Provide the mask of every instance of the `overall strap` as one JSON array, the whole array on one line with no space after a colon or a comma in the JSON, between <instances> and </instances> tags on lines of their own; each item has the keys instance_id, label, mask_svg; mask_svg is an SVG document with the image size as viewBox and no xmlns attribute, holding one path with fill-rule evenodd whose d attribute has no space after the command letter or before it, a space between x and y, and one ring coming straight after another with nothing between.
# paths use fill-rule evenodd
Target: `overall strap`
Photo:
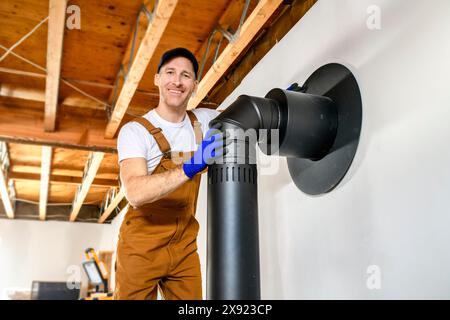
<instances>
[{"instance_id":1,"label":"overall strap","mask_svg":"<svg viewBox=\"0 0 450 320\"><path fill-rule=\"evenodd\" d=\"M187 110L187 113L189 117L191 123L194 130L195 138L197 146L198 145L200 145L203 139L202 129L201 128L201 124L198 120L196 116L191 110Z\"/></svg>"},{"instance_id":2,"label":"overall strap","mask_svg":"<svg viewBox=\"0 0 450 320\"><path fill-rule=\"evenodd\" d=\"M150 121L143 117L138 117L132 120L141 124L141 125L145 127L148 131L154 138L159 147L160 150L163 154L171 150L170 145L167 140L164 136L161 128L156 128Z\"/></svg>"}]
</instances>

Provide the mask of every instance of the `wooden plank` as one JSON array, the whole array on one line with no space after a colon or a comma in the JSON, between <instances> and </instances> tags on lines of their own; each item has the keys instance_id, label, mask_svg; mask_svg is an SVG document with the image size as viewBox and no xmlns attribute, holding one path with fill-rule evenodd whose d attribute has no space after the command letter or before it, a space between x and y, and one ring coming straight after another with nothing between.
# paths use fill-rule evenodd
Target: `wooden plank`
<instances>
[{"instance_id":1,"label":"wooden plank","mask_svg":"<svg viewBox=\"0 0 450 320\"><path fill-rule=\"evenodd\" d=\"M115 81L116 88L112 89L108 101L109 105L112 105L118 97L117 95L120 93L124 84L125 75L129 72L129 63L133 58L136 53L136 48L138 44L140 44L145 35L148 24L148 19L144 13L141 13L137 24L137 28L133 27L129 42L128 43L127 48L123 56L121 65L122 69L118 74ZM145 1L144 4L147 9L154 5L153 2L155 1ZM132 54L132 48L134 52ZM133 41L134 43L134 49L133 46Z\"/></svg>"},{"instance_id":2,"label":"wooden plank","mask_svg":"<svg viewBox=\"0 0 450 320\"><path fill-rule=\"evenodd\" d=\"M46 217L47 204L49 187L50 174L52 155L53 152L52 147L47 146L43 146L41 156L41 173L40 186L39 215L39 219L44 221Z\"/></svg>"},{"instance_id":3,"label":"wooden plank","mask_svg":"<svg viewBox=\"0 0 450 320\"><path fill-rule=\"evenodd\" d=\"M0 84L0 96L5 97L21 99L42 102L46 102L46 95L45 91L24 87L15 86L8 84L2 83L4 84ZM68 106L73 107L88 108L100 110L104 110L106 108L102 104L79 94L73 94L68 96L63 100L62 104Z\"/></svg>"},{"instance_id":4,"label":"wooden plank","mask_svg":"<svg viewBox=\"0 0 450 320\"><path fill-rule=\"evenodd\" d=\"M270 26L265 34L261 36L241 60L237 63L235 67L226 78L223 78L221 83L216 86L211 92L209 96L210 100L220 105L233 91L241 82L244 78L275 44L283 38L288 32L306 13L316 2L318 0L294 0L291 6L287 6L285 11L281 13L279 18Z\"/></svg>"},{"instance_id":5,"label":"wooden plank","mask_svg":"<svg viewBox=\"0 0 450 320\"><path fill-rule=\"evenodd\" d=\"M3 73L8 74L12 74L27 77L42 79L46 78L46 74L26 71L15 69L10 68L0 67L0 72ZM70 78L66 78L64 79L73 84L78 84L95 87L110 89L114 87L113 85L109 84L91 81L74 79Z\"/></svg>"},{"instance_id":6,"label":"wooden plank","mask_svg":"<svg viewBox=\"0 0 450 320\"><path fill-rule=\"evenodd\" d=\"M99 110L105 110L105 106L102 104L91 99L85 97L78 94L77 94L66 97L62 102L62 105L71 106L69 107L87 108Z\"/></svg>"},{"instance_id":7,"label":"wooden plank","mask_svg":"<svg viewBox=\"0 0 450 320\"><path fill-rule=\"evenodd\" d=\"M160 0L154 11L154 16L145 33L127 76L127 78L118 96L118 98L105 131L105 138L113 138L117 132L121 122L128 108L130 102L157 46L173 12L178 1L179 0Z\"/></svg>"},{"instance_id":8,"label":"wooden plank","mask_svg":"<svg viewBox=\"0 0 450 320\"><path fill-rule=\"evenodd\" d=\"M216 27L215 28L219 27L224 30L228 31L231 27L235 27L235 31L239 24L240 17L245 6L246 0L236 0L230 2L221 16ZM220 32L216 32L211 42L208 54L205 60L205 64L203 68L203 76L212 63L212 57L214 56L217 45L221 36ZM201 64L206 50L207 49L209 36L198 51L196 55L202 57L202 60L198 62ZM227 40L223 40L221 47L228 42ZM250 6L247 13L252 12Z\"/></svg>"},{"instance_id":9,"label":"wooden plank","mask_svg":"<svg viewBox=\"0 0 450 320\"><path fill-rule=\"evenodd\" d=\"M17 200L15 204L15 214L14 218L17 220L20 219L20 220L24 219L28 220L39 221L39 216L37 213L39 210L39 205L28 201ZM46 221L67 221L71 209L70 205L57 205L53 204L47 208L47 217ZM98 217L98 205L85 205L83 208L83 212L82 216L83 217L79 216L77 221L84 222L97 223ZM0 206L0 217L6 214L2 206Z\"/></svg>"},{"instance_id":10,"label":"wooden plank","mask_svg":"<svg viewBox=\"0 0 450 320\"><path fill-rule=\"evenodd\" d=\"M0 96L4 97L35 101L38 102L45 102L45 91L23 87L14 86L7 84L0 84ZM101 110L105 109L104 105L97 102L92 99L86 97L79 94L72 94L64 99L61 104L69 107L86 108Z\"/></svg>"},{"instance_id":11,"label":"wooden plank","mask_svg":"<svg viewBox=\"0 0 450 320\"><path fill-rule=\"evenodd\" d=\"M102 161L105 153L99 152L92 152L86 166L85 171L86 173L84 177L79 191L76 195L74 201L72 211L70 215L70 221L73 222L75 221L77 216L86 197Z\"/></svg>"},{"instance_id":12,"label":"wooden plank","mask_svg":"<svg viewBox=\"0 0 450 320\"><path fill-rule=\"evenodd\" d=\"M12 98L45 103L45 92L46 91L32 88L13 85L5 83L0 83L0 97ZM105 110L105 105L78 93L68 95L62 100L61 105L64 106L80 108L86 108L98 110ZM157 103L159 99L159 93L137 89L133 102L134 112L142 110L142 114L148 112L148 107L143 107L144 104L148 104L152 105L151 101L153 100ZM206 102L201 105L205 107L217 106L214 103ZM10 100L11 102L19 104L21 102Z\"/></svg>"},{"instance_id":13,"label":"wooden plank","mask_svg":"<svg viewBox=\"0 0 450 320\"><path fill-rule=\"evenodd\" d=\"M72 207L74 196L78 189L76 185L50 183L50 187L47 210L47 219L49 212L49 208L55 204L64 204L69 206L69 209L67 213L67 218L69 218L69 214L72 210ZM39 193L40 181L22 181L16 180L14 183L16 201L21 200L26 200L35 202L38 206L39 202ZM109 187L99 187L91 186L81 208L80 213L77 218L82 214L86 205L101 205L106 193L109 189ZM97 211L96 222L97 222L99 216ZM36 216L38 216L38 210L36 210Z\"/></svg>"},{"instance_id":14,"label":"wooden plank","mask_svg":"<svg viewBox=\"0 0 450 320\"><path fill-rule=\"evenodd\" d=\"M130 205L128 204L126 204L117 215L118 216L124 214L126 214L129 209ZM100 221L99 219L98 223L102 223L104 222L100 222Z\"/></svg>"},{"instance_id":15,"label":"wooden plank","mask_svg":"<svg viewBox=\"0 0 450 320\"><path fill-rule=\"evenodd\" d=\"M60 165L56 164L56 151L54 151L50 181L51 183L60 184L72 184L74 185L81 184L81 179L83 172L76 167ZM118 187L118 169L117 161L114 164L114 168L110 167L106 169L105 162L108 154L105 154L105 157L94 181L93 184L100 187ZM9 173L13 178L15 173L22 174L37 174L40 180L40 166L36 166L33 164L22 163L16 160L11 164ZM27 175L23 176L18 176L16 180L27 180ZM30 180L34 180L33 176L29 176Z\"/></svg>"},{"instance_id":16,"label":"wooden plank","mask_svg":"<svg viewBox=\"0 0 450 320\"><path fill-rule=\"evenodd\" d=\"M30 144L46 145L65 148L95 151L100 151L110 153L116 153L116 139L105 139L104 134L106 122L102 119L97 119L91 118L87 119L80 116L76 116L64 117L59 120L59 127L57 132L46 132L42 130L43 126L43 116L42 111L30 108L15 108L5 105L0 102L0 140L11 142Z\"/></svg>"},{"instance_id":17,"label":"wooden plank","mask_svg":"<svg viewBox=\"0 0 450 320\"><path fill-rule=\"evenodd\" d=\"M47 44L47 74L46 81L45 104L45 112L44 127L45 131L51 132L55 130L57 109L62 57L63 41L67 0L49 0L49 7L48 35Z\"/></svg>"},{"instance_id":18,"label":"wooden plank","mask_svg":"<svg viewBox=\"0 0 450 320\"><path fill-rule=\"evenodd\" d=\"M27 71L16 69L10 68L0 67L0 72L2 73L18 75L27 77L38 78L46 78L46 74Z\"/></svg>"},{"instance_id":19,"label":"wooden plank","mask_svg":"<svg viewBox=\"0 0 450 320\"><path fill-rule=\"evenodd\" d=\"M3 164L7 165L10 164L9 154L7 144L4 142L0 141L0 194L5 212L8 218L13 219L14 217L14 209L10 198L8 184L8 178L4 169L7 170L7 167L3 168Z\"/></svg>"},{"instance_id":20,"label":"wooden plank","mask_svg":"<svg viewBox=\"0 0 450 320\"><path fill-rule=\"evenodd\" d=\"M196 95L189 100L188 109L196 108L203 99L221 78L232 64L234 63L241 53L261 29L277 8L279 7L283 0L261 0L244 23L236 40L228 44L216 61L208 71L199 84Z\"/></svg>"},{"instance_id":21,"label":"wooden plank","mask_svg":"<svg viewBox=\"0 0 450 320\"><path fill-rule=\"evenodd\" d=\"M78 177L57 175L50 175L49 182L51 184L82 185L82 178ZM9 179L19 181L40 181L41 177L39 174L34 173L12 172L9 175ZM118 187L119 185L118 180L108 179L101 179L95 178L92 183L92 186L99 187Z\"/></svg>"},{"instance_id":22,"label":"wooden plank","mask_svg":"<svg viewBox=\"0 0 450 320\"><path fill-rule=\"evenodd\" d=\"M110 216L114 209L118 206L125 196L124 192L122 188L121 187L119 191L117 194L114 199L113 199L109 205L105 210L101 216L98 221L98 223L104 223L105 220Z\"/></svg>"},{"instance_id":23,"label":"wooden plank","mask_svg":"<svg viewBox=\"0 0 450 320\"><path fill-rule=\"evenodd\" d=\"M41 102L45 102L45 92L41 90L22 87L13 86L5 83L0 83L0 96L5 97L16 98L20 99L36 101Z\"/></svg>"},{"instance_id":24,"label":"wooden plank","mask_svg":"<svg viewBox=\"0 0 450 320\"><path fill-rule=\"evenodd\" d=\"M8 218L13 219L14 219L14 212L13 207L8 191L8 186L5 174L4 174L3 170L0 169L0 193L2 202L6 213Z\"/></svg>"}]
</instances>

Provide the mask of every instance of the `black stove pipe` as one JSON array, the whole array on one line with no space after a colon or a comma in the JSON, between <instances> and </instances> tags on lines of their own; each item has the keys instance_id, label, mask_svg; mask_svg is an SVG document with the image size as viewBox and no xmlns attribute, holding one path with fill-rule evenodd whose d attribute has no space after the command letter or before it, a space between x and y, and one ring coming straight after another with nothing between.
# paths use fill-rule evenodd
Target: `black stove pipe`
<instances>
[{"instance_id":1,"label":"black stove pipe","mask_svg":"<svg viewBox=\"0 0 450 320\"><path fill-rule=\"evenodd\" d=\"M257 183L256 144L266 144L262 151L268 154L276 154L289 157L299 157L316 160L327 154L335 139L337 124L337 114L333 101L327 97L277 89L273 89L264 98L242 95L217 117L210 122L210 126L221 123L220 130L227 133L232 142L228 146L222 162L210 165L208 169L208 221L207 264L207 299L242 300L260 300L260 282ZM259 129L279 130L279 141L273 141L259 134Z\"/></svg>"}]
</instances>

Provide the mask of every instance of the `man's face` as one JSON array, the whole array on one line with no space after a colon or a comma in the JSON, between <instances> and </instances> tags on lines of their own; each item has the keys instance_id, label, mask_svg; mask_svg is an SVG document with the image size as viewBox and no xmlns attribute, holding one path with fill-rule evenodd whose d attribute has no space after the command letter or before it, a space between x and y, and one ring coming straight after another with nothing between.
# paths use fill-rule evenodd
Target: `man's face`
<instances>
[{"instance_id":1,"label":"man's face","mask_svg":"<svg viewBox=\"0 0 450 320\"><path fill-rule=\"evenodd\" d=\"M159 87L160 101L169 107L178 108L185 108L192 94L197 88L198 83L195 79L195 73L191 62L187 58L181 57L176 57L171 60L161 67L159 74L156 74L154 79L155 85Z\"/></svg>"}]
</instances>

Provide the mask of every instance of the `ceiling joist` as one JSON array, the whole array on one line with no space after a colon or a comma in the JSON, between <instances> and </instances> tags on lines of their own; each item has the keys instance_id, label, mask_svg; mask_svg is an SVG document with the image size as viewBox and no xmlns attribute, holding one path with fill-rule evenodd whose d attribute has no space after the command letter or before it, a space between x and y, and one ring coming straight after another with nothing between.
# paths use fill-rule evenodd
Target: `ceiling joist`
<instances>
[{"instance_id":1,"label":"ceiling joist","mask_svg":"<svg viewBox=\"0 0 450 320\"><path fill-rule=\"evenodd\" d=\"M111 200L109 204L104 211L98 221L98 223L104 223L109 216L110 216L114 209L118 206L125 196L123 189L124 188L120 188L119 192L115 195L115 197Z\"/></svg>"},{"instance_id":2,"label":"ceiling joist","mask_svg":"<svg viewBox=\"0 0 450 320\"><path fill-rule=\"evenodd\" d=\"M11 142L52 146L65 148L104 152L109 153L116 153L116 141L113 139L104 139L105 121L93 119L88 119L79 116L63 117L59 120L58 132L47 132L43 131L43 119L41 110L30 108L13 108L0 104L0 140Z\"/></svg>"},{"instance_id":3,"label":"ceiling joist","mask_svg":"<svg viewBox=\"0 0 450 320\"><path fill-rule=\"evenodd\" d=\"M39 219L43 222L46 218L47 204L49 189L50 174L52 158L52 147L47 146L43 146L41 153L41 166L40 189L39 212Z\"/></svg>"},{"instance_id":4,"label":"ceiling joist","mask_svg":"<svg viewBox=\"0 0 450 320\"><path fill-rule=\"evenodd\" d=\"M46 99L46 95L45 91L24 87L14 86L7 84L0 84L0 96L3 97L14 98L33 101L45 103ZM78 94L77 94L66 97L61 104L69 107L86 108L101 110L104 110L104 106L101 104L93 100Z\"/></svg>"},{"instance_id":5,"label":"ceiling joist","mask_svg":"<svg viewBox=\"0 0 450 320\"><path fill-rule=\"evenodd\" d=\"M50 184L55 184L78 185L82 185L82 178L78 177L58 175L51 175L49 179ZM9 180L18 181L33 182L40 181L41 177L40 174L33 173L15 172L10 172L8 176ZM90 186L97 187L118 187L119 185L118 180L108 179L103 179L95 178Z\"/></svg>"},{"instance_id":6,"label":"ceiling joist","mask_svg":"<svg viewBox=\"0 0 450 320\"><path fill-rule=\"evenodd\" d=\"M229 43L205 75L200 82L195 96L191 98L188 105L188 109L192 109L196 108L209 92L216 84L235 61L250 42L257 34L283 1L284 0L261 0L244 23L241 28L239 33L233 41Z\"/></svg>"},{"instance_id":7,"label":"ceiling joist","mask_svg":"<svg viewBox=\"0 0 450 320\"><path fill-rule=\"evenodd\" d=\"M9 164L9 158L6 143L0 141L0 194L6 214L9 219L14 219L14 209L13 204L11 200L6 174Z\"/></svg>"},{"instance_id":8,"label":"ceiling joist","mask_svg":"<svg viewBox=\"0 0 450 320\"><path fill-rule=\"evenodd\" d=\"M67 0L49 0L49 7L48 35L47 44L47 74L46 81L45 104L45 116L44 125L45 131L51 132L55 130L56 124L56 118L58 102L58 96L60 79L64 31Z\"/></svg>"},{"instance_id":9,"label":"ceiling joist","mask_svg":"<svg viewBox=\"0 0 450 320\"><path fill-rule=\"evenodd\" d=\"M209 99L220 105L233 91L253 68L266 54L271 48L285 36L288 32L308 11L318 0L294 0L290 6L286 6L285 10L280 15L274 23L268 28L267 32L258 39L252 46L252 47L238 63L226 78L222 78L221 83L216 86L209 94Z\"/></svg>"},{"instance_id":10,"label":"ceiling joist","mask_svg":"<svg viewBox=\"0 0 450 320\"><path fill-rule=\"evenodd\" d=\"M107 102L111 105L115 104L119 94L122 89L124 84L125 78L129 71L131 66L130 63L133 59L135 48L136 44L140 44L142 40L146 33L147 27L150 24L146 15L143 11L149 6L151 1L146 1L142 6L139 12L137 21L126 50L123 56L120 69L118 73L115 81L113 91L112 89Z\"/></svg>"},{"instance_id":11,"label":"ceiling joist","mask_svg":"<svg viewBox=\"0 0 450 320\"><path fill-rule=\"evenodd\" d=\"M85 167L82 183L77 190L74 199L72 207L72 211L70 215L70 221L73 222L75 221L77 217L90 188L100 166L104 156L104 152L92 152L90 155Z\"/></svg>"},{"instance_id":12,"label":"ceiling joist","mask_svg":"<svg viewBox=\"0 0 450 320\"><path fill-rule=\"evenodd\" d=\"M160 0L153 12L152 18L141 41L135 57L126 75L126 79L120 92L112 111L111 116L105 131L105 137L110 139L114 137L127 110L131 100L144 73L150 61L159 42L178 1L179 0Z\"/></svg>"},{"instance_id":13,"label":"ceiling joist","mask_svg":"<svg viewBox=\"0 0 450 320\"><path fill-rule=\"evenodd\" d=\"M199 74L198 78L200 79L203 74L207 70L217 57L221 47L227 43L223 41L225 37L219 30L222 30L229 33L232 28L238 29L240 25L237 25L239 16L240 17L246 16L252 2L251 0L238 0L234 1L231 1L218 21L217 25L211 33L198 52L202 57L200 64Z\"/></svg>"}]
</instances>

